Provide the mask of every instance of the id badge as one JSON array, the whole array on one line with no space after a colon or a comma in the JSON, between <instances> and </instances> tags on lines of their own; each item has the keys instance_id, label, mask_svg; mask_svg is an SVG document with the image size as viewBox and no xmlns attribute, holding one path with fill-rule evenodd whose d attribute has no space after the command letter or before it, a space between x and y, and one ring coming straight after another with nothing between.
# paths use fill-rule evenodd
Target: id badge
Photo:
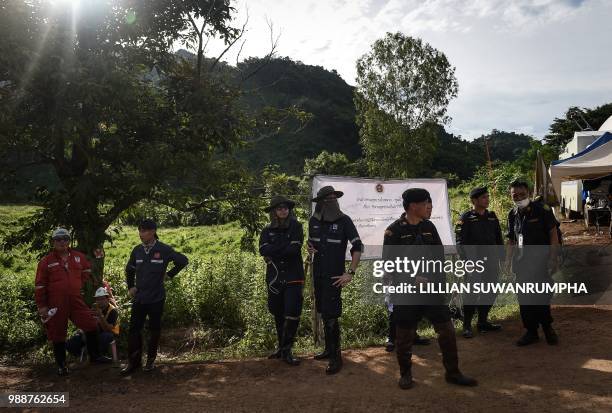
<instances>
[{"instance_id":1,"label":"id badge","mask_svg":"<svg viewBox=\"0 0 612 413\"><path fill-rule=\"evenodd\" d=\"M523 243L523 234L518 234L518 244L519 248L522 248L524 244Z\"/></svg>"}]
</instances>

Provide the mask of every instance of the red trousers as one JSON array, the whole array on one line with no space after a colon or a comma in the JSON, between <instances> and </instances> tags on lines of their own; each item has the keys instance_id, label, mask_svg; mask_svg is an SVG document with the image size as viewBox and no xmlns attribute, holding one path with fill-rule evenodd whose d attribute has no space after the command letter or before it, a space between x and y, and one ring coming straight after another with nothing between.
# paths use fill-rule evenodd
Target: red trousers
<instances>
[{"instance_id":1,"label":"red trousers","mask_svg":"<svg viewBox=\"0 0 612 413\"><path fill-rule=\"evenodd\" d=\"M56 296L50 295L48 298L48 309L57 308L57 313L48 320L45 324L48 340L55 343L64 342L66 341L68 322L69 318L76 327L86 332L96 331L97 327L97 321L92 310L86 305L81 296L71 295L66 294Z\"/></svg>"}]
</instances>

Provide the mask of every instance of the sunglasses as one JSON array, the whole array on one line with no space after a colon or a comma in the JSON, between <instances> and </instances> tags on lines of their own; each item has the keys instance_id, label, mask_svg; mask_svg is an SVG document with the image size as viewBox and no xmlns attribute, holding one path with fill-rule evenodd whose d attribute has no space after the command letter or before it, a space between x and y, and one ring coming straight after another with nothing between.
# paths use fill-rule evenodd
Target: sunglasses
<instances>
[{"instance_id":1,"label":"sunglasses","mask_svg":"<svg viewBox=\"0 0 612 413\"><path fill-rule=\"evenodd\" d=\"M52 239L55 241L66 241L66 242L70 241L70 237L68 236L62 236L60 237L56 237Z\"/></svg>"}]
</instances>

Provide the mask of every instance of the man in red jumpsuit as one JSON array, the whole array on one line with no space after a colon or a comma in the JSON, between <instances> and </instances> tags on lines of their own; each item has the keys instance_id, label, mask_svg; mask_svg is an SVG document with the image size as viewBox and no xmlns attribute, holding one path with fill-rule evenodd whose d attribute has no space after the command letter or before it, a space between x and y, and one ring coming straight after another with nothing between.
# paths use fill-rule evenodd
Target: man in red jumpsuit
<instances>
[{"instance_id":1,"label":"man in red jumpsuit","mask_svg":"<svg viewBox=\"0 0 612 413\"><path fill-rule=\"evenodd\" d=\"M54 356L58 367L58 374L62 376L68 373L65 362L66 356L65 342L67 333L68 319L85 332L90 363L104 363L113 361L105 357L100 356L98 347L97 328L97 322L92 311L85 303L81 295L81 289L84 281L90 277L91 266L84 254L69 248L70 234L66 229L58 228L53 232L52 237L53 250L39 262L35 282L35 299L39 314L45 326L48 339L53 343Z\"/></svg>"}]
</instances>

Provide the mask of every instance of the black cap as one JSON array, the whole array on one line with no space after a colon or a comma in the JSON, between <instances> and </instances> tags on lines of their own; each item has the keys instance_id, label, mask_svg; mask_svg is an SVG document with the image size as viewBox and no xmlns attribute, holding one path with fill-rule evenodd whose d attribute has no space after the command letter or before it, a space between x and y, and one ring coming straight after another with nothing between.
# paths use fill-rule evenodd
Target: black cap
<instances>
[{"instance_id":1,"label":"black cap","mask_svg":"<svg viewBox=\"0 0 612 413\"><path fill-rule=\"evenodd\" d=\"M278 206L283 204L287 205L288 208L291 209L295 206L295 202L292 201L288 199L283 196L276 196L271 198L269 206L264 209L266 212L270 212L270 211Z\"/></svg>"},{"instance_id":2,"label":"black cap","mask_svg":"<svg viewBox=\"0 0 612 413\"><path fill-rule=\"evenodd\" d=\"M402 196L403 200L403 205L406 209L410 203L415 203L427 201L431 200L430 193L426 190L422 188L410 188L403 192Z\"/></svg>"},{"instance_id":3,"label":"black cap","mask_svg":"<svg viewBox=\"0 0 612 413\"><path fill-rule=\"evenodd\" d=\"M484 194L488 193L488 190L486 186L482 186L484 187L476 187L471 190L469 195L471 200L472 199L477 198Z\"/></svg>"},{"instance_id":4,"label":"black cap","mask_svg":"<svg viewBox=\"0 0 612 413\"><path fill-rule=\"evenodd\" d=\"M324 186L326 187L322 187L317 193L317 196L310 201L315 202L317 202L323 199L327 196L331 194L335 194L337 198L339 198L343 196L343 192L341 191L337 191L332 187L334 186Z\"/></svg>"},{"instance_id":5,"label":"black cap","mask_svg":"<svg viewBox=\"0 0 612 413\"><path fill-rule=\"evenodd\" d=\"M157 230L157 226L155 222L151 219L144 219L143 222L142 220L138 226L138 229L147 230Z\"/></svg>"}]
</instances>

